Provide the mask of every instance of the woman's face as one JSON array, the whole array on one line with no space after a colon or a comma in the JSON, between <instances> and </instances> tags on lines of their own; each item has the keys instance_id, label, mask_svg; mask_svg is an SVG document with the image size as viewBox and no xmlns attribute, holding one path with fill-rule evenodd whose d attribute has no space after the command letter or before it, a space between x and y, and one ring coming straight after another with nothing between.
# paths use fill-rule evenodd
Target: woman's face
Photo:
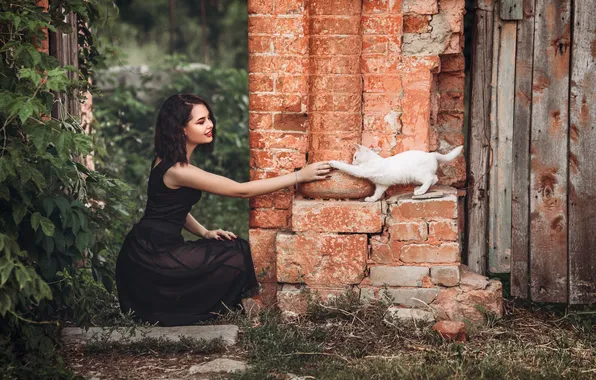
<instances>
[{"instance_id":1,"label":"woman's face","mask_svg":"<svg viewBox=\"0 0 596 380\"><path fill-rule=\"evenodd\" d=\"M191 119L184 128L184 130L188 142L198 145L211 143L213 140L212 133L213 125L207 108L203 104L198 104L193 106L191 113Z\"/></svg>"}]
</instances>

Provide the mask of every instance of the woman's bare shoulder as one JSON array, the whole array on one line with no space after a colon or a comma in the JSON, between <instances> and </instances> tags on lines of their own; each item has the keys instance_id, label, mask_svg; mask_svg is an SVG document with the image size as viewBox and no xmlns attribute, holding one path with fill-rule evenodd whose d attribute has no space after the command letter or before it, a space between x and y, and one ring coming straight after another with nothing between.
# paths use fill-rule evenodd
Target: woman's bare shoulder
<instances>
[{"instance_id":1,"label":"woman's bare shoulder","mask_svg":"<svg viewBox=\"0 0 596 380\"><path fill-rule=\"evenodd\" d=\"M172 186L179 187L189 187L214 193L219 195L232 196L238 196L240 191L238 187L240 184L223 176L217 175L209 172L189 163L175 163L164 176L164 182L169 182Z\"/></svg>"}]
</instances>

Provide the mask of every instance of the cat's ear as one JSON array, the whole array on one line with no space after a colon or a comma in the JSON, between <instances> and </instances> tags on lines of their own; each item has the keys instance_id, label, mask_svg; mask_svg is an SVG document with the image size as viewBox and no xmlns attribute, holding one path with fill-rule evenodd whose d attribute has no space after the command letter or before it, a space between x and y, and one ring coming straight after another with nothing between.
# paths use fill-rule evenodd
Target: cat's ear
<instances>
[{"instance_id":1,"label":"cat's ear","mask_svg":"<svg viewBox=\"0 0 596 380\"><path fill-rule=\"evenodd\" d=\"M361 151L365 151L369 150L368 148L364 146L359 144L355 144L355 145L357 149L357 150Z\"/></svg>"}]
</instances>

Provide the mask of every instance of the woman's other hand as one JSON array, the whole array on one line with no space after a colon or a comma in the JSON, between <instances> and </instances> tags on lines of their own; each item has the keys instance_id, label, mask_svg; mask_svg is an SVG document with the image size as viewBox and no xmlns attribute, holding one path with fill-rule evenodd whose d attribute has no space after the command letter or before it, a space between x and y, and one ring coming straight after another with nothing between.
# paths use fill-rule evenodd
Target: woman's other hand
<instances>
[{"instance_id":1,"label":"woman's other hand","mask_svg":"<svg viewBox=\"0 0 596 380\"><path fill-rule=\"evenodd\" d=\"M297 182L302 183L306 182L310 182L330 178L329 174L333 168L325 161L321 161L309 165L297 172Z\"/></svg>"},{"instance_id":2,"label":"woman's other hand","mask_svg":"<svg viewBox=\"0 0 596 380\"><path fill-rule=\"evenodd\" d=\"M229 231L225 231L220 229L217 230L211 230L206 232L203 236L203 238L208 239L224 240L224 239L228 240L232 240L238 237L233 233Z\"/></svg>"}]
</instances>

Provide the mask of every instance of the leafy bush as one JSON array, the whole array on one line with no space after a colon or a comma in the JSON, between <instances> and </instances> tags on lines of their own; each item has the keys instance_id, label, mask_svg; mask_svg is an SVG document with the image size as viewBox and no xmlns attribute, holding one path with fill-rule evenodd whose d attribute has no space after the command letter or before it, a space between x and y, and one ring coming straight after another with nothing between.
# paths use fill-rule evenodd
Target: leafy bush
<instances>
[{"instance_id":1,"label":"leafy bush","mask_svg":"<svg viewBox=\"0 0 596 380\"><path fill-rule=\"evenodd\" d=\"M32 0L0 3L0 279L0 366L14 369L21 378L62 378L66 376L61 369L39 364L43 359L58 365L54 350L56 330L60 320L74 320L81 325L89 325L93 319L105 314L106 304L112 305L115 299L108 294L112 287L113 258L117 249L111 229L113 220L124 221L130 217L129 206L126 202L128 186L122 182L89 169L79 162L92 151L92 138L85 134L79 119L70 115L59 118L51 117L53 107L62 107L60 95L79 96L89 89L88 77L101 61L94 44L93 36L87 27L97 14L98 2L82 0L52 1L47 13ZM46 38L45 29L55 32L78 33L80 67L61 67L57 59L45 53L39 46ZM75 31L63 22L70 11L77 15L78 23ZM26 364L34 358L37 365ZM69 71L75 79L69 79Z\"/></svg>"}]
</instances>

